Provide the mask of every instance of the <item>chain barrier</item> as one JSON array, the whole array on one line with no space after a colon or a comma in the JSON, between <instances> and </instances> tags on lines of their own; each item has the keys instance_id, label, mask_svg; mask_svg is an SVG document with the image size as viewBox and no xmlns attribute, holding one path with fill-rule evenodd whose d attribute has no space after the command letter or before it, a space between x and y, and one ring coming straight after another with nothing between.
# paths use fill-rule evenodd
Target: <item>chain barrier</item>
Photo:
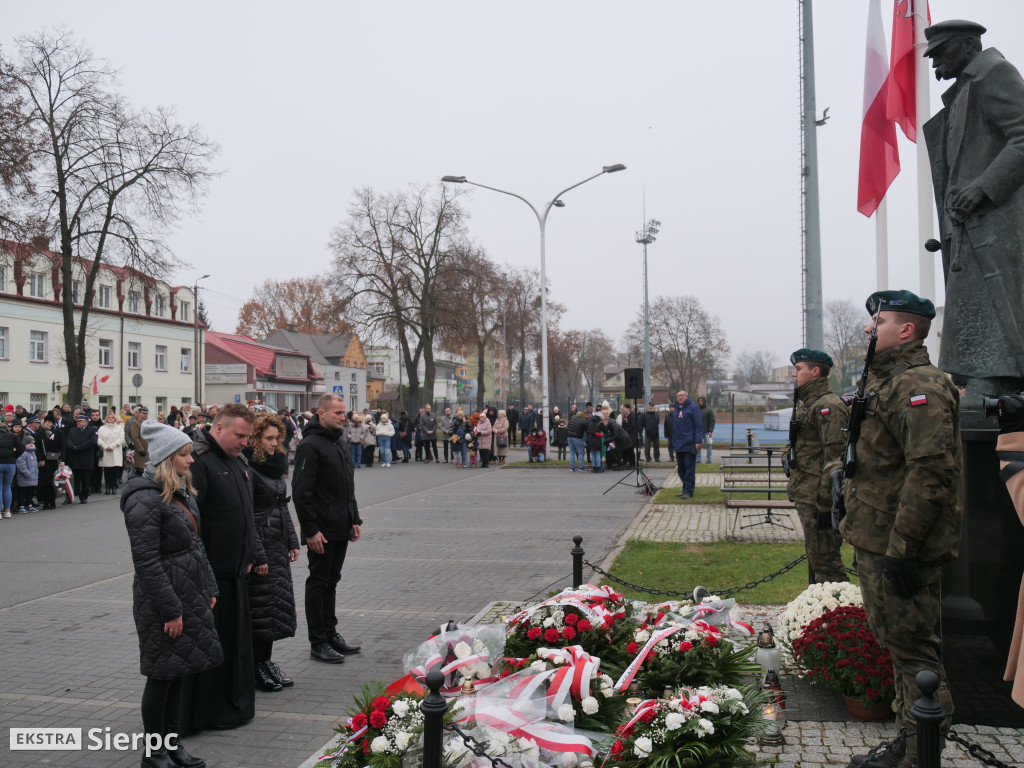
<instances>
[{"instance_id":1,"label":"chain barrier","mask_svg":"<svg viewBox=\"0 0 1024 768\"><path fill-rule=\"evenodd\" d=\"M737 592L757 587L761 584L766 583L788 572L807 559L805 553L787 564L777 571L757 580L751 581L743 585L721 590L708 589L710 593L723 598L728 597ZM631 583L615 576L584 559L583 563L599 574L622 586L638 591L668 597L682 597L688 599L692 598L692 591L682 592L661 590Z\"/></svg>"},{"instance_id":2,"label":"chain barrier","mask_svg":"<svg viewBox=\"0 0 1024 768\"><path fill-rule=\"evenodd\" d=\"M492 757L486 753L483 745L478 741L461 730L458 726L453 723L445 724L443 729L450 732L454 732L461 737L466 747L475 755L490 761L492 768L512 768L510 764L499 758Z\"/></svg>"},{"instance_id":3,"label":"chain barrier","mask_svg":"<svg viewBox=\"0 0 1024 768\"><path fill-rule=\"evenodd\" d=\"M958 744L965 748L971 756L977 759L985 765L997 768L1017 768L1001 761L991 752L977 744L970 742L959 735L955 730L950 729L945 738L947 740Z\"/></svg>"},{"instance_id":4,"label":"chain barrier","mask_svg":"<svg viewBox=\"0 0 1024 768\"><path fill-rule=\"evenodd\" d=\"M904 753L903 746L907 737L907 732L904 727L891 741L882 741L868 752L862 764L876 759L892 750L900 754Z\"/></svg>"}]
</instances>

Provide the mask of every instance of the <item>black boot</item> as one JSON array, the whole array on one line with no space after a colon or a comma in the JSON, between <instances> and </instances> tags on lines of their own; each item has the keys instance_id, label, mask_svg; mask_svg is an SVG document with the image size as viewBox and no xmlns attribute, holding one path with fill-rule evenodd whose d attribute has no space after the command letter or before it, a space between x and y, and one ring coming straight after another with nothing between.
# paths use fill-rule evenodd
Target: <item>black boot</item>
<instances>
[{"instance_id":1,"label":"black boot","mask_svg":"<svg viewBox=\"0 0 1024 768\"><path fill-rule=\"evenodd\" d=\"M258 662L255 667L255 674L256 688L261 691L266 692L277 692L282 690L283 686L280 684L270 675L265 666L265 662Z\"/></svg>"},{"instance_id":2,"label":"black boot","mask_svg":"<svg viewBox=\"0 0 1024 768\"><path fill-rule=\"evenodd\" d=\"M269 660L263 664L266 670L277 683L284 687L290 687L294 685L294 680L287 678L277 664Z\"/></svg>"},{"instance_id":3,"label":"black boot","mask_svg":"<svg viewBox=\"0 0 1024 768\"><path fill-rule=\"evenodd\" d=\"M850 764L850 768L896 768L905 764L908 758L906 754L906 741L904 737L898 736L891 742L883 742L874 748L866 755L853 755Z\"/></svg>"},{"instance_id":4,"label":"black boot","mask_svg":"<svg viewBox=\"0 0 1024 768\"><path fill-rule=\"evenodd\" d=\"M141 768L176 768L176 764L172 760L166 748L161 749L153 752L148 756L143 755L141 762Z\"/></svg>"},{"instance_id":5,"label":"black boot","mask_svg":"<svg viewBox=\"0 0 1024 768\"><path fill-rule=\"evenodd\" d=\"M176 736L172 737L168 737L166 741L170 758L174 765L184 768L205 768L206 762L204 759L193 756L187 752L184 746Z\"/></svg>"}]
</instances>

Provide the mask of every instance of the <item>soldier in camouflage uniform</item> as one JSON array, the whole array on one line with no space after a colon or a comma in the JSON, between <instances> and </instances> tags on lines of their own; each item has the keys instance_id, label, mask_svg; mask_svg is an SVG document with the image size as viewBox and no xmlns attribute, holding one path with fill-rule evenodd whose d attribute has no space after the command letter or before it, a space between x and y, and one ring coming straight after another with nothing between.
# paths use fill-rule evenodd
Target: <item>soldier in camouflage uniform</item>
<instances>
[{"instance_id":1,"label":"soldier in camouflage uniform","mask_svg":"<svg viewBox=\"0 0 1024 768\"><path fill-rule=\"evenodd\" d=\"M945 374L930 363L924 344L935 312L932 302L905 291L879 291L868 298L867 309L873 316L882 302L877 322L877 346L866 391L867 407L858 444L856 474L845 481L844 496L846 515L840 527L844 538L855 547L855 560L867 617L880 643L888 649L893 659L897 726L908 730L908 739L870 760L855 755L851 764L863 768L916 767L915 722L909 710L920 694L914 679L917 673L928 668L941 677L937 699L949 716L954 709L940 654L940 592L941 564L956 558L963 514L962 461L958 393ZM943 732L948 729L951 716L943 722Z\"/></svg>"},{"instance_id":2,"label":"soldier in camouflage uniform","mask_svg":"<svg viewBox=\"0 0 1024 768\"><path fill-rule=\"evenodd\" d=\"M832 525L831 508L832 502L827 465L839 462L847 442L843 430L848 424L848 410L840 397L829 389L828 377L833 363L832 358L824 352L805 348L795 351L790 358L794 368L792 376L797 387L796 397L798 402L796 413L797 429L793 455L795 459L789 470L788 495L795 505L804 532L805 550L817 583L846 581L846 573L840 554L842 538Z\"/></svg>"}]
</instances>

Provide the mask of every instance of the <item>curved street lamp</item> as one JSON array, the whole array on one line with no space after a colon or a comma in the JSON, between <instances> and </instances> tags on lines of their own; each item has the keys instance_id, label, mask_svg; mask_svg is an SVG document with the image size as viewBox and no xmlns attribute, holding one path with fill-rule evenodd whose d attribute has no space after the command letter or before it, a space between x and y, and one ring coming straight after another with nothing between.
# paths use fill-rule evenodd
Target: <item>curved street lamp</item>
<instances>
[{"instance_id":1,"label":"curved street lamp","mask_svg":"<svg viewBox=\"0 0 1024 768\"><path fill-rule=\"evenodd\" d=\"M541 360L542 394L542 427L547 430L544 420L549 410L548 363L546 279L545 229L548 214L552 207L564 207L564 202L559 198L567 192L602 175L625 170L626 166L620 163L603 167L601 171L574 184L557 193L544 207L542 212L523 196L513 192L468 180L466 176L445 175L440 181L448 183L464 183L515 197L527 204L537 218L540 229L541 288L542 356Z\"/></svg>"}]
</instances>

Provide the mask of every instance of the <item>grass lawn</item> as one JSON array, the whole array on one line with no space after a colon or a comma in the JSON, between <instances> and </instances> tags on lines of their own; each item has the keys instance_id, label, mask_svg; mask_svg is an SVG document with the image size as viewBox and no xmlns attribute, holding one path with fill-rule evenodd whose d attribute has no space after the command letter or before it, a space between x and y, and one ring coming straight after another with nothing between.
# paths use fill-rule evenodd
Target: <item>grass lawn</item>
<instances>
[{"instance_id":1,"label":"grass lawn","mask_svg":"<svg viewBox=\"0 0 1024 768\"><path fill-rule=\"evenodd\" d=\"M662 488L655 497L654 503L663 505L678 504L724 504L725 496L718 486L697 486L693 497L689 499L682 499L678 496L681 492L681 486ZM765 493L730 493L730 499L768 499L769 495ZM770 499L786 500L785 488L773 491Z\"/></svg>"},{"instance_id":2,"label":"grass lawn","mask_svg":"<svg viewBox=\"0 0 1024 768\"><path fill-rule=\"evenodd\" d=\"M611 573L629 582L667 591L689 591L699 584L711 589L724 589L759 579L775 571L804 553L803 543L798 542L776 543L721 542L699 543L666 543L630 540L611 568ZM758 605L788 603L807 587L808 570L805 562L798 565L786 574L752 589L739 592L734 595L738 603ZM635 599L657 600L662 598L626 588L614 582L608 582L618 590ZM853 556L852 548L845 544L842 552L844 564L850 564Z\"/></svg>"}]
</instances>

